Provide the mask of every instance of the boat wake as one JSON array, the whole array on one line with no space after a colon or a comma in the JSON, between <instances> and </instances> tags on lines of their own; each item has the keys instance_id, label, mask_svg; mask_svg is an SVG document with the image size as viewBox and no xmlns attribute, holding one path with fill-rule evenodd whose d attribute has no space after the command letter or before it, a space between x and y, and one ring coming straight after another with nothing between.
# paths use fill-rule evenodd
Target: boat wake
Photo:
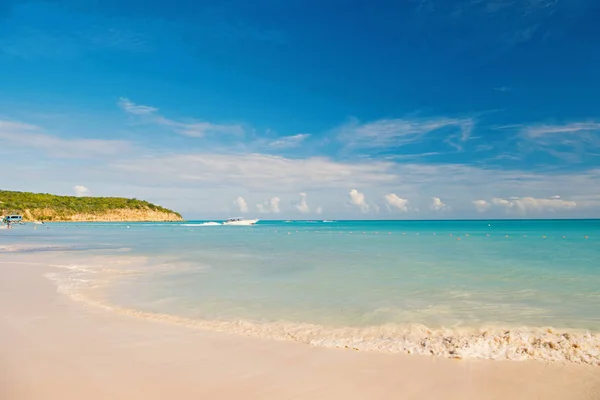
<instances>
[{"instance_id":1,"label":"boat wake","mask_svg":"<svg viewBox=\"0 0 600 400\"><path fill-rule=\"evenodd\" d=\"M221 226L222 224L218 222L203 222L205 223L193 224L182 224L179 226L189 227L208 226Z\"/></svg>"}]
</instances>

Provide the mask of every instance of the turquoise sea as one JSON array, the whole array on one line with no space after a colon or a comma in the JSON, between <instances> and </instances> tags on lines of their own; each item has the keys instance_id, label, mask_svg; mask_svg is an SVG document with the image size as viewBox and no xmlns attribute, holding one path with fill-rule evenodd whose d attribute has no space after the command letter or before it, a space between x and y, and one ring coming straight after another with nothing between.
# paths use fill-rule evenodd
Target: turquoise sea
<instances>
[{"instance_id":1,"label":"turquoise sea","mask_svg":"<svg viewBox=\"0 0 600 400\"><path fill-rule=\"evenodd\" d=\"M389 350L401 342L404 349L411 347L411 341L422 340L423 332L435 336L435 332L482 332L485 328L533 332L549 327L564 332L600 332L600 220L474 220L468 221L263 221L250 227L213 225L203 221L179 223L78 223L17 226L11 231L0 231L0 251L21 256L35 254L37 259L65 267L54 276L63 289L116 308L177 319L260 336L296 336L298 340L315 344Z\"/></svg>"}]
</instances>

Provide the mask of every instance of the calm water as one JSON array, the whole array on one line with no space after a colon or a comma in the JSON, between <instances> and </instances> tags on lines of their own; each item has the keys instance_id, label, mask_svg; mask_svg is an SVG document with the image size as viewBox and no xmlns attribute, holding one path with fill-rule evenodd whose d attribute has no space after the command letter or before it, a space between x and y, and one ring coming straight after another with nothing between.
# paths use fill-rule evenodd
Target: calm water
<instances>
[{"instance_id":1,"label":"calm water","mask_svg":"<svg viewBox=\"0 0 600 400\"><path fill-rule=\"evenodd\" d=\"M262 222L252 227L204 226L200 223L53 224L35 229L30 225L0 232L0 246L35 244L41 256L63 250L78 258L77 265L85 264L86 257L100 261L116 275L100 294L103 300L128 308L200 319L311 323L329 327L365 327L392 324L422 323L430 327L475 327L488 325L600 329L600 220L546 220L542 221L424 221ZM133 261L121 266L115 256ZM132 274L119 274L120 268L136 272ZM94 281L91 273L85 281Z\"/></svg>"}]
</instances>

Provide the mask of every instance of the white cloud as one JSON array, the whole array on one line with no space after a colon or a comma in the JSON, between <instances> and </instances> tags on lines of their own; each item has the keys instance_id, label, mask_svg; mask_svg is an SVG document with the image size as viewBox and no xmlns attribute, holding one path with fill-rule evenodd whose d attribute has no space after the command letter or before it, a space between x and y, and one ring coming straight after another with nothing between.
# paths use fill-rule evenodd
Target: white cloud
<instances>
[{"instance_id":1,"label":"white cloud","mask_svg":"<svg viewBox=\"0 0 600 400\"><path fill-rule=\"evenodd\" d=\"M362 213L366 213L369 211L370 207L366 200L364 193L362 193L355 189L352 189L349 193L350 203L351 205L356 206L359 208Z\"/></svg>"},{"instance_id":2,"label":"white cloud","mask_svg":"<svg viewBox=\"0 0 600 400\"><path fill-rule=\"evenodd\" d=\"M430 209L434 211L438 211L447 210L448 208L446 204L442 202L442 200L438 197L432 197L432 202L430 206Z\"/></svg>"},{"instance_id":3,"label":"white cloud","mask_svg":"<svg viewBox=\"0 0 600 400\"><path fill-rule=\"evenodd\" d=\"M310 209L307 203L307 194L303 192L302 192L300 193L299 194L300 198L300 202L295 206L297 210L301 212L302 213L309 213Z\"/></svg>"},{"instance_id":4,"label":"white cloud","mask_svg":"<svg viewBox=\"0 0 600 400\"><path fill-rule=\"evenodd\" d=\"M387 203L388 207L392 207L397 209L403 212L407 212L408 210L408 199L402 198L393 193L384 196L384 198Z\"/></svg>"},{"instance_id":5,"label":"white cloud","mask_svg":"<svg viewBox=\"0 0 600 400\"><path fill-rule=\"evenodd\" d=\"M229 134L240 135L244 135L244 130L242 126L237 124L218 124L205 121L199 121L183 122L170 119L158 114L158 108L144 105L139 105L126 98L121 98L117 105L126 112L139 117L145 117L140 121L157 125L170 127L177 133L185 136L196 137L203 137L207 135Z\"/></svg>"},{"instance_id":6,"label":"white cloud","mask_svg":"<svg viewBox=\"0 0 600 400\"><path fill-rule=\"evenodd\" d=\"M276 187L278 195L287 196L303 191L311 192L311 212L322 206L332 218L353 218L361 212L361 206L341 207L349 188L360 188L370 194L369 199L381 199L394 188L395 193L415 193L410 202L410 212L419 209L426 213L433 196L452 197L452 216L470 218L478 207L472 199L485 199L480 205L499 216L505 209L508 214L535 213L540 216L560 215L582 217L600 217L600 190L600 168L571 170L533 171L511 169L487 168L475 165L447 164L401 163L363 159L353 162L341 162L322 157L290 158L261 154L221 154L217 152L179 153L173 147L168 150L138 147L123 141L76 139L52 136L36 125L4 120L0 123L0 170L11 172L10 183L15 190L27 190L33 186L46 191L72 192L73 183L83 182L94 190L94 195L115 195L150 199L193 216L203 215L209 218L231 212L231 201L240 194L268 200ZM58 157L79 157L75 160L52 161ZM284 218L297 208L290 205ZM558 187L563 197L554 199ZM270 210L271 204L263 203L266 210ZM506 197L506 193L514 194L517 198ZM376 210L372 201L369 212ZM104 168L97 168L100 161Z\"/></svg>"},{"instance_id":7,"label":"white cloud","mask_svg":"<svg viewBox=\"0 0 600 400\"><path fill-rule=\"evenodd\" d=\"M176 181L200 183L215 183L265 189L276 187L280 190L296 191L301 188L324 188L345 187L356 184L376 185L394 181L396 177L392 169L395 165L390 162L369 161L354 163L337 162L324 158L295 159L261 154L229 154L197 153L195 154L178 154L158 155L153 157L124 160L114 165L118 170L152 177L154 182L160 178L171 182Z\"/></svg>"},{"instance_id":8,"label":"white cloud","mask_svg":"<svg viewBox=\"0 0 600 400\"><path fill-rule=\"evenodd\" d=\"M236 198L233 203L236 205L241 213L247 213L248 211L248 206L246 200L242 197L240 196Z\"/></svg>"},{"instance_id":9,"label":"white cloud","mask_svg":"<svg viewBox=\"0 0 600 400\"><path fill-rule=\"evenodd\" d=\"M419 193L418 197L411 201L410 211L428 209L432 197L442 194L454 198L453 214L467 217L474 212L472 199L484 199L494 207L501 209L489 199L504 199L503 193L513 193L519 197L548 198L556 194L557 186L572 199L576 196L587 196L596 195L600 186L600 169L591 169L575 173L547 172L537 172L513 170L489 169L471 165L398 163L367 160L355 162L339 162L323 158L294 159L260 154L225 154L197 153L193 154L153 154L143 158L134 157L109 164L109 170L120 177L125 175L129 180L156 187L163 185L187 187L201 185L205 188L213 188L217 194L235 187L258 193L270 193L275 187L281 194L291 194L310 190L316 205L322 205L333 217L340 212L339 190L350 187L362 187L378 198L390 193L389 188L394 187L398 193ZM597 215L590 211L586 215Z\"/></svg>"},{"instance_id":10,"label":"white cloud","mask_svg":"<svg viewBox=\"0 0 600 400\"><path fill-rule=\"evenodd\" d=\"M65 158L84 158L117 155L133 148L129 142L118 140L88 139L68 139L50 135L46 133L39 127L34 125L22 123L14 121L0 120L0 143L3 147L13 149L22 148L26 150L33 148L41 149L51 156Z\"/></svg>"},{"instance_id":11,"label":"white cloud","mask_svg":"<svg viewBox=\"0 0 600 400\"><path fill-rule=\"evenodd\" d=\"M269 147L282 149L283 148L288 148L295 147L299 145L311 136L310 134L297 134L297 135L281 137L274 141L269 144Z\"/></svg>"},{"instance_id":12,"label":"white cloud","mask_svg":"<svg viewBox=\"0 0 600 400\"><path fill-rule=\"evenodd\" d=\"M279 206L280 202L280 198L276 197L274 197L269 200L270 206L270 211L273 213L280 213L280 210Z\"/></svg>"},{"instance_id":13,"label":"white cloud","mask_svg":"<svg viewBox=\"0 0 600 400\"><path fill-rule=\"evenodd\" d=\"M341 127L339 131L339 139L345 142L349 146L363 148L397 147L424 140L425 135L445 130L447 139L458 138L459 142L464 142L470 137L474 124L474 120L469 118L462 119L440 118L422 119L383 119L364 124L354 121ZM459 146L450 140L448 144Z\"/></svg>"},{"instance_id":14,"label":"white cloud","mask_svg":"<svg viewBox=\"0 0 600 400\"><path fill-rule=\"evenodd\" d=\"M172 120L162 117L155 118L155 123L162 125L172 127L174 131L182 135L192 137L203 137L207 135L227 134L238 135L244 135L244 130L242 126L233 124L218 124L207 122L195 122L185 123Z\"/></svg>"},{"instance_id":15,"label":"white cloud","mask_svg":"<svg viewBox=\"0 0 600 400\"><path fill-rule=\"evenodd\" d=\"M78 186L74 186L73 191L74 189L75 196L80 197L88 196L90 194L90 190L86 187L85 186L77 185Z\"/></svg>"},{"instance_id":16,"label":"white cloud","mask_svg":"<svg viewBox=\"0 0 600 400\"><path fill-rule=\"evenodd\" d=\"M268 201L264 203L258 203L256 206L259 212L262 213L280 213L280 208L279 206L280 202L280 198L278 197L273 197Z\"/></svg>"},{"instance_id":17,"label":"white cloud","mask_svg":"<svg viewBox=\"0 0 600 400\"><path fill-rule=\"evenodd\" d=\"M324 209L320 206L318 206L316 210L316 212L318 215L322 214L323 210Z\"/></svg>"},{"instance_id":18,"label":"white cloud","mask_svg":"<svg viewBox=\"0 0 600 400\"><path fill-rule=\"evenodd\" d=\"M488 210L491 206L492 205L488 202L484 200L476 200L472 202L478 212L484 212Z\"/></svg>"},{"instance_id":19,"label":"white cloud","mask_svg":"<svg viewBox=\"0 0 600 400\"><path fill-rule=\"evenodd\" d=\"M493 198L492 200L492 204L509 208L513 206L513 203L510 201L505 199L499 198Z\"/></svg>"},{"instance_id":20,"label":"white cloud","mask_svg":"<svg viewBox=\"0 0 600 400\"><path fill-rule=\"evenodd\" d=\"M121 97L118 102L118 106L128 113L136 115L148 115L156 113L158 109L154 107L142 105L138 105L132 102L127 98Z\"/></svg>"},{"instance_id":21,"label":"white cloud","mask_svg":"<svg viewBox=\"0 0 600 400\"><path fill-rule=\"evenodd\" d=\"M578 122L574 123L557 125L534 125L523 128L523 133L530 138L539 138L556 134L571 134L585 132L600 131L600 123L596 122Z\"/></svg>"},{"instance_id":22,"label":"white cloud","mask_svg":"<svg viewBox=\"0 0 600 400\"><path fill-rule=\"evenodd\" d=\"M578 162L582 160L584 155L590 152L591 149L596 150L600 148L600 122L590 121L592 122L577 122L559 125L533 125L521 127L520 136L524 143L522 147L525 152L534 150L543 151L555 157L571 162Z\"/></svg>"},{"instance_id":23,"label":"white cloud","mask_svg":"<svg viewBox=\"0 0 600 400\"><path fill-rule=\"evenodd\" d=\"M549 198L541 198L525 197L521 198L517 197L509 199L495 198L491 200L493 204L504 208L508 211L515 212L521 214L526 214L532 212L567 210L577 207L577 203L573 201L564 200L557 196Z\"/></svg>"}]
</instances>

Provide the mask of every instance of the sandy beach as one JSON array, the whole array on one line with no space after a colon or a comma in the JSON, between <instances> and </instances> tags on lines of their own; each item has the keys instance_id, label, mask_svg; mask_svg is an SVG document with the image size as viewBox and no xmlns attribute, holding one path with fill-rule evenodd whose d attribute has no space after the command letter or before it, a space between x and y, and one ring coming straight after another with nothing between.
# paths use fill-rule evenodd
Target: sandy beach
<instances>
[{"instance_id":1,"label":"sandy beach","mask_svg":"<svg viewBox=\"0 0 600 400\"><path fill-rule=\"evenodd\" d=\"M600 399L600 375L597 368L583 365L533 362L509 362L478 360L452 360L433 357L382 354L310 347L306 345L210 332L122 315L74 301L56 291L56 287L44 276L51 268L13 264L3 261L0 265L0 398L7 400L36 399L189 399L208 398L231 399L569 399Z\"/></svg>"}]
</instances>

